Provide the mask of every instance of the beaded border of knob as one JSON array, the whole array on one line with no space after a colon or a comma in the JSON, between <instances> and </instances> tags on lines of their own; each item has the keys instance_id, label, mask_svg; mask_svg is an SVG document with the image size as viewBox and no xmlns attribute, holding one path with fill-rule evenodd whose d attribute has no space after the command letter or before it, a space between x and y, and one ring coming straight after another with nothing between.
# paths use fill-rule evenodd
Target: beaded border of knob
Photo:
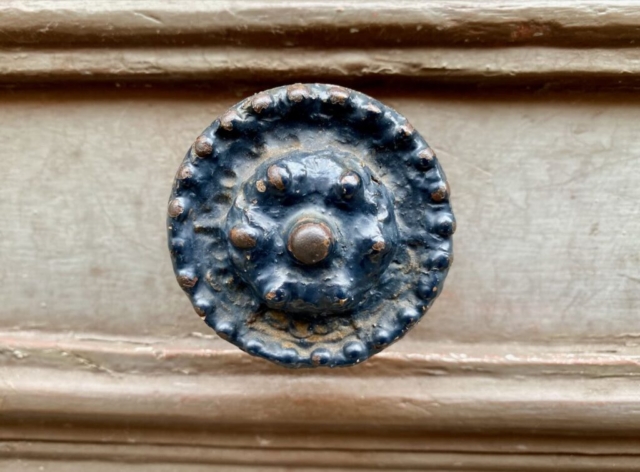
<instances>
[{"instance_id":1,"label":"beaded border of knob","mask_svg":"<svg viewBox=\"0 0 640 472\"><path fill-rule=\"evenodd\" d=\"M168 226L169 246L178 283L190 298L198 315L222 337L249 353L288 367L345 366L359 363L402 337L427 311L441 292L446 275L453 260L451 237L457 226L449 202L450 188L434 152L404 117L371 97L343 87L320 84L294 84L259 93L238 103L210 125L195 141L187 153L176 175L168 208ZM401 237L400 248L380 290L372 290L370 303L365 310L317 323L273 311L261 312L260 302L233 273L226 247L225 218L245 179L260 165L279 156L292 147L311 151L330 147L351 152L376 171L395 197L396 213Z\"/></svg>"}]
</instances>

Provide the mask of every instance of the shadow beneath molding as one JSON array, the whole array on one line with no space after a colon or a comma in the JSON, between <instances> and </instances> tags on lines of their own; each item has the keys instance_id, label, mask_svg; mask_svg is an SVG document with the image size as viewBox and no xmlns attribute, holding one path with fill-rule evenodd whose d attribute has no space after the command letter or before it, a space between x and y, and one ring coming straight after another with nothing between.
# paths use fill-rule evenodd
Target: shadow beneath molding
<instances>
[{"instance_id":1,"label":"shadow beneath molding","mask_svg":"<svg viewBox=\"0 0 640 472\"><path fill-rule=\"evenodd\" d=\"M640 81L623 85L617 80L609 82L600 80L559 83L529 84L467 83L440 82L397 78L381 79L352 79L323 82L347 86L381 100L396 99L427 98L431 100L477 102L488 101L529 103L551 101L555 103L609 103L619 106L640 106ZM296 82L318 82L300 78L294 81L225 81L218 83L207 81L168 81L148 83L134 81L130 82L110 81L78 84L65 82L35 83L24 83L17 85L0 85L0 99L5 103L49 100L61 102L110 102L117 100L140 102L154 101L179 102L203 99L209 101L228 101L230 105L261 91Z\"/></svg>"}]
</instances>

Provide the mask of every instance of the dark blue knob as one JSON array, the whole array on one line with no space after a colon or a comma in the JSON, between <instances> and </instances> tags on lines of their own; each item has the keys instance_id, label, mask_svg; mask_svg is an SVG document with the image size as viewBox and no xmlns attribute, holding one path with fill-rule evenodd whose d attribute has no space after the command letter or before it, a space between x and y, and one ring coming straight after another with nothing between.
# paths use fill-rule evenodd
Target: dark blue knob
<instances>
[{"instance_id":1,"label":"dark blue knob","mask_svg":"<svg viewBox=\"0 0 640 472\"><path fill-rule=\"evenodd\" d=\"M220 336L248 352L288 367L345 366L359 363L397 340L424 315L441 291L452 260L452 241L455 223L449 202L449 185L433 151L403 116L366 95L341 87L317 84L297 84L262 92L235 105L197 137L176 174L168 211L169 246L178 282L191 299L196 311Z\"/></svg>"}]
</instances>

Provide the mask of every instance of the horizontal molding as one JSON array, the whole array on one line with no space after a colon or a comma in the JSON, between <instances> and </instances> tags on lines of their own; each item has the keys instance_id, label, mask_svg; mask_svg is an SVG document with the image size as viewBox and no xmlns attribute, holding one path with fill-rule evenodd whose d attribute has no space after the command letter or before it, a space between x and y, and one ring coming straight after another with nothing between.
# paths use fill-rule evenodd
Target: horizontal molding
<instances>
[{"instance_id":1,"label":"horizontal molding","mask_svg":"<svg viewBox=\"0 0 640 472\"><path fill-rule=\"evenodd\" d=\"M71 444L58 441L38 442L0 443L1 461L13 458L26 459L53 459L75 463L79 461L91 461L93 465L84 470L95 470L95 464L102 461L126 463L127 471L134 464L142 466L134 470L157 471L159 464L170 467L180 465L180 470L188 472L195 470L183 466L210 465L247 466L254 470L283 470L290 468L297 470L348 470L355 469L365 471L380 470L475 471L581 471L640 471L639 457L634 454L613 456L549 454L539 454L522 452L517 454L497 454L372 450L361 451L337 450L305 450L288 448L274 449L256 447L252 448L175 446L139 444Z\"/></svg>"},{"instance_id":2,"label":"horizontal molding","mask_svg":"<svg viewBox=\"0 0 640 472\"><path fill-rule=\"evenodd\" d=\"M570 83L595 86L637 86L640 81L640 49L598 49L526 47L481 49L441 48L312 50L301 48L259 50L233 47L161 48L39 49L0 49L0 84L103 82L177 82L192 81L204 83L255 82L330 81L345 83L372 81L407 80L423 84L544 84Z\"/></svg>"},{"instance_id":3,"label":"horizontal molding","mask_svg":"<svg viewBox=\"0 0 640 472\"><path fill-rule=\"evenodd\" d=\"M198 1L124 0L86 2L82 0L35 0L27 3L13 0L0 3L0 85L91 83L167 83L176 82L272 84L297 81L355 83L372 82L415 82L421 85L527 86L634 89L640 86L640 1L560 0L553 2L531 0L488 2L477 0L401 0L392 3L379 1L302 0L297 2L254 0L203 2Z\"/></svg>"},{"instance_id":4,"label":"horizontal molding","mask_svg":"<svg viewBox=\"0 0 640 472\"><path fill-rule=\"evenodd\" d=\"M283 378L329 377L333 378L346 377L350 378L391 377L468 376L478 374L486 377L503 378L526 376L530 378L542 377L595 379L617 377L628 379L640 376L640 347L597 343L590 344L530 345L515 343L430 343L405 340L353 369L284 369L262 359L250 356L220 339L217 335L195 333L190 337L179 339L135 337L110 337L103 335L47 333L23 331L19 332L0 332L0 366L21 368L25 366L70 371L104 374L114 377L134 372L142 375L219 376L233 376L276 375Z\"/></svg>"},{"instance_id":5,"label":"horizontal molding","mask_svg":"<svg viewBox=\"0 0 640 472\"><path fill-rule=\"evenodd\" d=\"M409 352L385 352L355 368L332 370L320 369L293 371L281 368L226 347L220 342L203 339L167 340L129 339L90 339L41 333L19 334L4 333L0 338L0 395L4 420L27 415L43 419L64 416L82 421L101 419L141 424L151 419L166 426L220 424L237 427L280 427L318 431L351 430L377 432L427 433L431 431L575 433L626 435L640 432L640 397L637 392L640 357L639 349L610 346L554 347L549 346L438 344L410 343L404 346Z\"/></svg>"},{"instance_id":6,"label":"horizontal molding","mask_svg":"<svg viewBox=\"0 0 640 472\"><path fill-rule=\"evenodd\" d=\"M541 45L602 47L607 46L632 46L640 37L640 10L638 1L557 0L552 2L535 0L507 0L496 2L477 0L438 0L426 2L418 0L377 1L299 0L295 2L256 0L202 2L195 0L168 2L160 0L37 0L29 1L9 0L0 4L0 46L36 45L101 46L116 44L131 46L150 45L232 45L281 47L285 46L356 47L380 46L537 44Z\"/></svg>"},{"instance_id":7,"label":"horizontal molding","mask_svg":"<svg viewBox=\"0 0 640 472\"><path fill-rule=\"evenodd\" d=\"M4 459L80 461L121 461L129 463L217 464L303 467L309 464L330 469L348 467L439 470L518 470L518 464L528 463L532 470L612 470L624 464L626 470L640 470L640 397L637 389L640 359L640 347L611 345L432 344L407 340L360 365L344 369L287 370L231 348L215 336L197 335L180 339L114 338L102 335L31 332L0 332L0 450Z\"/></svg>"}]
</instances>

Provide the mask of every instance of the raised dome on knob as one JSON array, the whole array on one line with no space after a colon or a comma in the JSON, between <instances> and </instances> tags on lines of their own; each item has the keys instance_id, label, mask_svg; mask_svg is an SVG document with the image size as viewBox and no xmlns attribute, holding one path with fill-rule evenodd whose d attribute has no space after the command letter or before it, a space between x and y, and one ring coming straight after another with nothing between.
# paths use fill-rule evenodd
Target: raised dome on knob
<instances>
[{"instance_id":1,"label":"raised dome on knob","mask_svg":"<svg viewBox=\"0 0 640 472\"><path fill-rule=\"evenodd\" d=\"M288 249L295 258L302 263L308 265L312 265L325 259L329 254L333 240L333 236L328 226L322 223L310 222L304 222L295 226L291 232L288 241Z\"/></svg>"}]
</instances>

